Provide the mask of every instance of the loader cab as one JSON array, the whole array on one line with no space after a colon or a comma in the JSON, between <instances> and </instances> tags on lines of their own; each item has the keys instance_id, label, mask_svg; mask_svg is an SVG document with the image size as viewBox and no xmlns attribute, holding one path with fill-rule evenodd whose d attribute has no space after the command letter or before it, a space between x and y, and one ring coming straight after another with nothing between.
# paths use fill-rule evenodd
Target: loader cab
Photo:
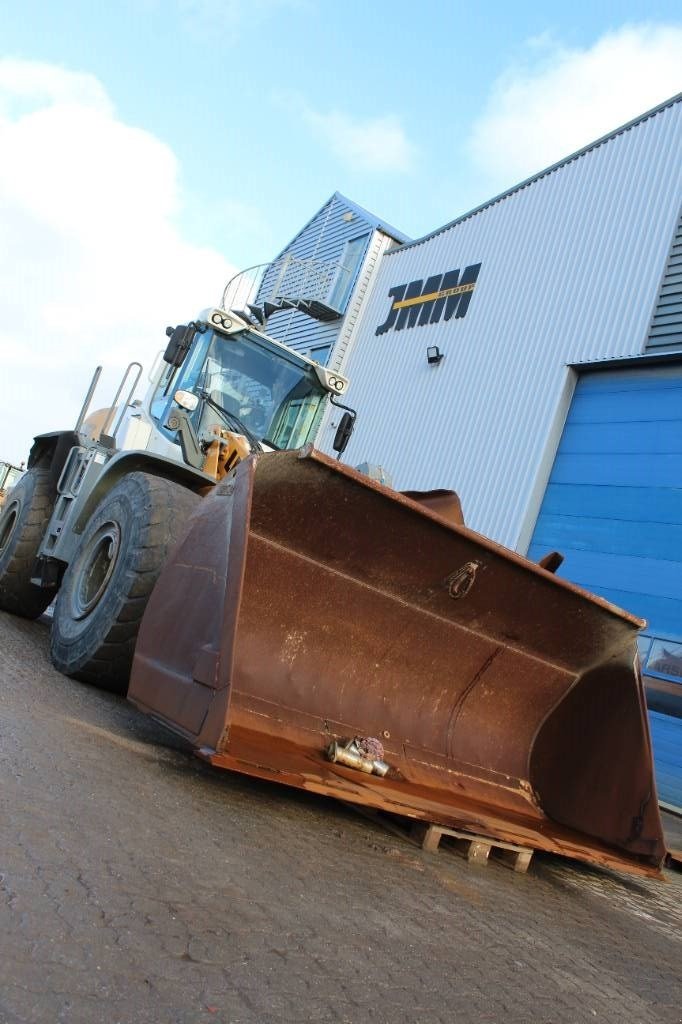
<instances>
[{"instance_id":1,"label":"loader cab","mask_svg":"<svg viewBox=\"0 0 682 1024\"><path fill-rule=\"evenodd\" d=\"M246 435L250 440L280 449L300 448L315 437L329 393L342 395L347 383L345 378L333 374L257 331L247 327L237 318L213 309L190 328L189 343L175 328L164 357L165 364L149 402L149 411L159 430L171 441L177 441L176 433L168 425L178 390L197 396L198 402L190 417L198 436L215 425ZM220 323L214 322L217 314L223 314Z\"/></svg>"}]
</instances>

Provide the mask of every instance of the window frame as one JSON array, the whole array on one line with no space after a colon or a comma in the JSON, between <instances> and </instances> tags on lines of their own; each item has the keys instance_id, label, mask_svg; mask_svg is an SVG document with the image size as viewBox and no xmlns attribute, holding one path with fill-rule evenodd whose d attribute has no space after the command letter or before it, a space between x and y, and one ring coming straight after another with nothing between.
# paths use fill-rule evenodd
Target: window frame
<instances>
[{"instance_id":1,"label":"window frame","mask_svg":"<svg viewBox=\"0 0 682 1024\"><path fill-rule=\"evenodd\" d=\"M347 307L356 280L367 250L371 236L371 231L366 231L361 234L349 239L345 242L343 252L333 279L330 285L327 300L327 305L340 313L344 313ZM341 300L335 299L335 292L339 287L343 272L348 272L348 278L344 289L341 293ZM358 248L354 265L347 264L350 248L360 242L364 243Z\"/></svg>"}]
</instances>

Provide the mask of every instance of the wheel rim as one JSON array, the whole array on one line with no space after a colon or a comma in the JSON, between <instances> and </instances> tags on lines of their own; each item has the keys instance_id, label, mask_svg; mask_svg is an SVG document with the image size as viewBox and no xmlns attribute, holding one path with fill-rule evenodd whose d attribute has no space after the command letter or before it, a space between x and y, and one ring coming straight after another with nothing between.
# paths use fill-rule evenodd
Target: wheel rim
<instances>
[{"instance_id":1,"label":"wheel rim","mask_svg":"<svg viewBox=\"0 0 682 1024\"><path fill-rule=\"evenodd\" d=\"M73 617L77 620L81 620L91 613L103 597L115 567L120 548L121 535L119 525L113 522L107 522L101 526L89 540L83 553L72 593L72 605Z\"/></svg>"},{"instance_id":2,"label":"wheel rim","mask_svg":"<svg viewBox=\"0 0 682 1024\"><path fill-rule=\"evenodd\" d=\"M15 531L19 516L19 507L17 503L13 503L6 511L0 524L0 555L5 551Z\"/></svg>"}]
</instances>

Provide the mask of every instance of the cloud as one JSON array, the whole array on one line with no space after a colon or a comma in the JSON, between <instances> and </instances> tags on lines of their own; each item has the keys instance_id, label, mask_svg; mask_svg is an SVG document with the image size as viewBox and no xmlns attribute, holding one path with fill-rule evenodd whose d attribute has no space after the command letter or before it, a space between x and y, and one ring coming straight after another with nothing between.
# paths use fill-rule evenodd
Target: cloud
<instances>
[{"instance_id":1,"label":"cloud","mask_svg":"<svg viewBox=\"0 0 682 1024\"><path fill-rule=\"evenodd\" d=\"M679 90L682 61L682 27L644 24L626 26L606 34L586 49L567 49L545 35L529 41L529 63L508 69L494 84L485 110L474 124L467 147L475 164L495 189L507 187L555 162L673 95Z\"/></svg>"},{"instance_id":2,"label":"cloud","mask_svg":"<svg viewBox=\"0 0 682 1024\"><path fill-rule=\"evenodd\" d=\"M370 118L354 118L340 111L319 112L313 109L298 96L293 94L281 94L276 98L280 105L296 112L304 123L309 126L314 136L339 160L354 170L372 173L406 173L414 165L415 151L398 117L391 114Z\"/></svg>"},{"instance_id":3,"label":"cloud","mask_svg":"<svg viewBox=\"0 0 682 1024\"><path fill-rule=\"evenodd\" d=\"M164 325L184 321L220 298L224 283L236 270L218 252L191 244L182 237L174 220L183 203L178 164L172 150L155 136L120 121L102 84L92 76L32 61L0 60L0 238L0 277L3 286L0 307L0 458L24 459L33 433L72 426L95 363L105 365L100 406L112 397L116 377L131 359L139 359L149 368L156 352L164 345Z\"/></svg>"},{"instance_id":4,"label":"cloud","mask_svg":"<svg viewBox=\"0 0 682 1024\"><path fill-rule=\"evenodd\" d=\"M113 113L113 106L100 82L92 74L67 71L50 65L32 61L5 58L0 60L0 111L8 115L22 100L47 105L76 102L81 106Z\"/></svg>"}]
</instances>

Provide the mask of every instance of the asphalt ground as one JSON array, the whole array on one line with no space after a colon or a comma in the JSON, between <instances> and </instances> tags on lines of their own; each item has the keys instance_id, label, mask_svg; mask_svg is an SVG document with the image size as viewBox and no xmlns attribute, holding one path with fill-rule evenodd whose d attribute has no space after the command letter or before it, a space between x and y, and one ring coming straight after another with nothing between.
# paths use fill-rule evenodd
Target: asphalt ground
<instances>
[{"instance_id":1,"label":"asphalt ground","mask_svg":"<svg viewBox=\"0 0 682 1024\"><path fill-rule=\"evenodd\" d=\"M666 882L634 879L545 856L536 857L527 876L495 863L477 868L449 853L426 854L334 801L209 768L125 701L58 675L47 661L48 626L0 615L0 1022L51 1024L273 1024L283 1022L565 1024L600 1021L627 1024L682 1022L682 874L666 873Z\"/></svg>"}]
</instances>

